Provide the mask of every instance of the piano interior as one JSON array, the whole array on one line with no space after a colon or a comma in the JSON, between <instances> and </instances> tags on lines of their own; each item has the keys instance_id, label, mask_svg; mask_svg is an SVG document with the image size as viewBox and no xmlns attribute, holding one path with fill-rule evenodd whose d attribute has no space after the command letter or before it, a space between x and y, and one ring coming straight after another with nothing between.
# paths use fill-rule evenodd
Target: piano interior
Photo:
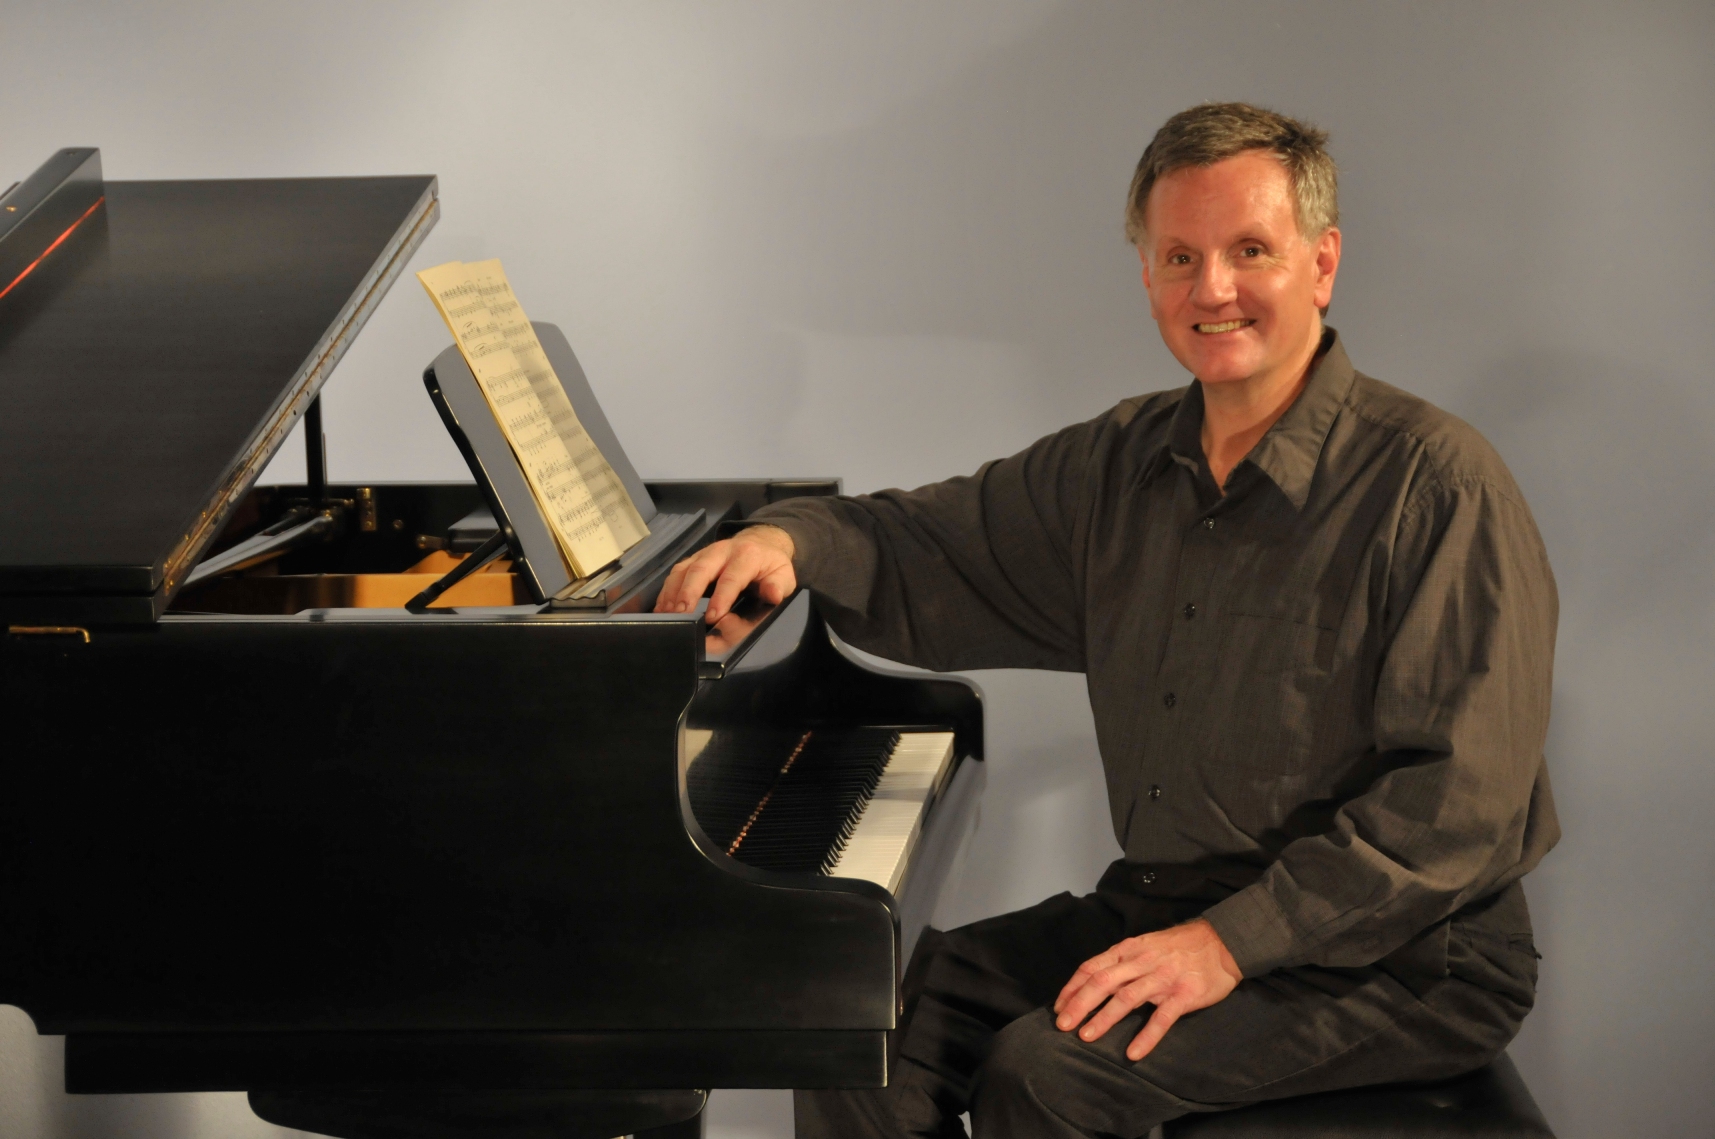
<instances>
[{"instance_id":1,"label":"piano interior","mask_svg":"<svg viewBox=\"0 0 1715 1139\"><path fill-rule=\"evenodd\" d=\"M327 534L235 571L188 584L174 597L169 612L290 615L313 609L398 609L460 563L487 534L458 525L484 509L475 485L401 484L396 485L328 487L325 500L313 503L303 486L254 487L239 506L203 561L213 560L296 509L325 510L334 521ZM503 555L456 584L434 602L436 608L511 606L533 603L511 559Z\"/></svg>"}]
</instances>

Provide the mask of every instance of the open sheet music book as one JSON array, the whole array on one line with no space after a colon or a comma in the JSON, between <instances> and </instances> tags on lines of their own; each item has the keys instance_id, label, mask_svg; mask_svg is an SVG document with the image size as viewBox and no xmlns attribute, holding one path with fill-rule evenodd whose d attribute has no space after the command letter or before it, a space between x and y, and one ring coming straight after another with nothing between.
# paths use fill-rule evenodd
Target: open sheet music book
<instances>
[{"instance_id":1,"label":"open sheet music book","mask_svg":"<svg viewBox=\"0 0 1715 1139\"><path fill-rule=\"evenodd\" d=\"M452 262L417 273L453 334L527 480L572 578L589 578L649 536L650 530L622 481L585 430L509 284L498 259L474 263Z\"/></svg>"}]
</instances>

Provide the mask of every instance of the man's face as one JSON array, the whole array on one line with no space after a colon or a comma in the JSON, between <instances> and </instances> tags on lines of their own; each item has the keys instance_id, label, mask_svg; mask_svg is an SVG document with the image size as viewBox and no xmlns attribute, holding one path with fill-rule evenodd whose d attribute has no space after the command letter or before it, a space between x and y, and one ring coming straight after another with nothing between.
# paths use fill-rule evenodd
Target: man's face
<instances>
[{"instance_id":1,"label":"man's face","mask_svg":"<svg viewBox=\"0 0 1715 1139\"><path fill-rule=\"evenodd\" d=\"M1308 243L1298 230L1289 175L1279 160L1266 151L1249 151L1206 167L1183 168L1157 181L1146 203L1146 237L1139 249L1152 314L1171 353L1206 386L1249 380L1296 382L1321 334L1320 308L1329 303L1340 254L1340 234L1336 228Z\"/></svg>"}]
</instances>

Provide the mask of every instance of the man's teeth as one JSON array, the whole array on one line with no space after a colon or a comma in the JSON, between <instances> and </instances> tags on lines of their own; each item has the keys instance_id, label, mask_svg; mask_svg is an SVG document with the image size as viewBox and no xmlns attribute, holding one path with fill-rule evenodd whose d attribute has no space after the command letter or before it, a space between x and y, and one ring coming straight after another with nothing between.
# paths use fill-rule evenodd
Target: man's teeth
<instances>
[{"instance_id":1,"label":"man's teeth","mask_svg":"<svg viewBox=\"0 0 1715 1139\"><path fill-rule=\"evenodd\" d=\"M1233 331L1246 326L1254 322L1244 319L1240 319L1217 323L1201 323L1194 326L1198 331L1204 333L1219 333Z\"/></svg>"}]
</instances>

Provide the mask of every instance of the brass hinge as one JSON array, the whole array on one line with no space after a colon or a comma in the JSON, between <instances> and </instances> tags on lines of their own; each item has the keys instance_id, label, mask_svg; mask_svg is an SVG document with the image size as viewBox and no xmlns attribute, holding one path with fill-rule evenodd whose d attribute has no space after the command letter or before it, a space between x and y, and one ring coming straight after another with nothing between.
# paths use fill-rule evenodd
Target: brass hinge
<instances>
[{"instance_id":1,"label":"brass hinge","mask_svg":"<svg viewBox=\"0 0 1715 1139\"><path fill-rule=\"evenodd\" d=\"M16 635L51 636L73 636L80 637L84 643L89 643L90 637L88 630L81 627L59 626L28 626L10 625L7 630L9 634Z\"/></svg>"}]
</instances>

